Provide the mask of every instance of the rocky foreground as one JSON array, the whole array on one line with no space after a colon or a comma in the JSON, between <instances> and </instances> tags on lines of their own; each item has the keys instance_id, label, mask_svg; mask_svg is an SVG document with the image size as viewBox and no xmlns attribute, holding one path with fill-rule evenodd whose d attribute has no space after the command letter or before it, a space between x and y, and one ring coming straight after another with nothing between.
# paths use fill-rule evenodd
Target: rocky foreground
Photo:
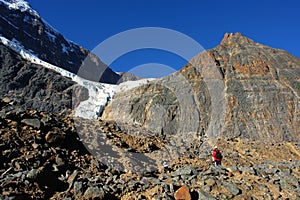
<instances>
[{"instance_id":1,"label":"rocky foreground","mask_svg":"<svg viewBox=\"0 0 300 200\"><path fill-rule=\"evenodd\" d=\"M160 168L154 171L137 173L129 171L125 172L105 165L101 160L97 159L86 150L77 132L73 118L61 115L53 115L31 110L26 110L7 98L0 101L0 147L1 151L0 174L0 186L1 190L0 199L127 199L274 199L300 199L300 144L290 142L274 143L261 143L240 138L221 140L216 142L224 154L223 167L216 168L213 164L209 153L201 152L201 159L197 156L188 155L180 157L168 164L172 171L167 172ZM92 122L98 125L113 143L121 148L128 149L132 148L136 151L154 151L162 145L163 141L157 141L154 149L151 139L140 142L124 133L114 124L96 120Z\"/></svg>"}]
</instances>

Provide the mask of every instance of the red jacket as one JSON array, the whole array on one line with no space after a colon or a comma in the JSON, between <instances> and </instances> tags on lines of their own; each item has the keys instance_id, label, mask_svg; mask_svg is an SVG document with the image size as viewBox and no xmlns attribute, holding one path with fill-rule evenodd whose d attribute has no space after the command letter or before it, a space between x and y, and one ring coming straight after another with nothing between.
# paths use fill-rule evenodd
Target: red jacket
<instances>
[{"instance_id":1,"label":"red jacket","mask_svg":"<svg viewBox=\"0 0 300 200\"><path fill-rule=\"evenodd\" d=\"M223 159L217 159L216 156L218 150L221 154L222 154L220 150L216 149L215 148L212 154L212 158L213 156L214 161L218 161L218 162L222 160Z\"/></svg>"}]
</instances>

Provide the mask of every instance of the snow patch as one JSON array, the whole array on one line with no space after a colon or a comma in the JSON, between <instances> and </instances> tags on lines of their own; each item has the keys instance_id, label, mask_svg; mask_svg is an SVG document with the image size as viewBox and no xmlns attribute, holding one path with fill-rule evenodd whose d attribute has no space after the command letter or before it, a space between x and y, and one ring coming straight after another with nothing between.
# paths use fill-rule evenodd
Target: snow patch
<instances>
[{"instance_id":1,"label":"snow patch","mask_svg":"<svg viewBox=\"0 0 300 200\"><path fill-rule=\"evenodd\" d=\"M39 16L39 14L29 6L28 2L27 2L23 0L0 0L0 3L4 4L5 6L11 10L20 10L22 12L28 12L33 15L35 16Z\"/></svg>"},{"instance_id":2,"label":"snow patch","mask_svg":"<svg viewBox=\"0 0 300 200\"><path fill-rule=\"evenodd\" d=\"M61 45L62 49L62 52L68 54L70 52L74 52L73 46L72 48L70 45L70 43L67 44L70 46L66 46L63 42ZM70 63L70 62L71 61L67 62Z\"/></svg>"},{"instance_id":3,"label":"snow patch","mask_svg":"<svg viewBox=\"0 0 300 200\"><path fill-rule=\"evenodd\" d=\"M28 16L25 16L23 20L23 22L28 23L32 23L32 19Z\"/></svg>"},{"instance_id":4,"label":"snow patch","mask_svg":"<svg viewBox=\"0 0 300 200\"><path fill-rule=\"evenodd\" d=\"M62 48L62 50L65 54L66 53L68 52L67 48L64 43L61 44Z\"/></svg>"},{"instance_id":5,"label":"snow patch","mask_svg":"<svg viewBox=\"0 0 300 200\"><path fill-rule=\"evenodd\" d=\"M55 71L59 73L63 76L73 79L76 75L68 71L56 66L46 62L40 59L29 51L24 49L24 48L18 41L14 39L11 41L0 35L0 42L9 47L20 55L25 59L33 63L44 66L45 67Z\"/></svg>"},{"instance_id":6,"label":"snow patch","mask_svg":"<svg viewBox=\"0 0 300 200\"><path fill-rule=\"evenodd\" d=\"M24 0L0 0L0 4L2 4L11 10L19 10L22 12L27 12L23 19L23 22L28 23L38 23L39 26L43 26L43 30L45 30L45 33L48 37L50 41L55 42L57 37L57 36L61 34L54 28L44 19L39 16L38 12L37 12L33 9L30 7L29 3ZM74 48L75 43L71 41L67 40L66 41L66 45L65 43L63 47L62 45L62 50L64 53L73 52L75 51ZM19 29L20 28L16 27L10 19L0 15L0 17L12 26L17 29ZM23 32L33 39L35 39L35 38L24 30L23 31ZM16 17L21 17L17 14L12 14Z\"/></svg>"},{"instance_id":7,"label":"snow patch","mask_svg":"<svg viewBox=\"0 0 300 200\"><path fill-rule=\"evenodd\" d=\"M45 32L49 38L52 42L55 42L56 36L49 31L50 30L45 30Z\"/></svg>"},{"instance_id":8,"label":"snow patch","mask_svg":"<svg viewBox=\"0 0 300 200\"><path fill-rule=\"evenodd\" d=\"M154 78L149 78L147 79L142 79L134 81L127 81L120 84L118 86L116 89L116 93L121 92L123 92L134 88L142 85L150 83L150 81L152 81L156 79Z\"/></svg>"}]
</instances>

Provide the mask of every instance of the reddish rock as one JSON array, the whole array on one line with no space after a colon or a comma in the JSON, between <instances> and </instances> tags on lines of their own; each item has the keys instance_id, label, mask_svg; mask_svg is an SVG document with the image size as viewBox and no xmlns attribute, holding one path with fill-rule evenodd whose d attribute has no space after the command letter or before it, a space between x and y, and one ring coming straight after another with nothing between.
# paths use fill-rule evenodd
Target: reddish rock
<instances>
[{"instance_id":1,"label":"reddish rock","mask_svg":"<svg viewBox=\"0 0 300 200\"><path fill-rule=\"evenodd\" d=\"M176 191L174 195L175 200L191 200L191 196L189 190L189 188L185 185L184 185Z\"/></svg>"}]
</instances>

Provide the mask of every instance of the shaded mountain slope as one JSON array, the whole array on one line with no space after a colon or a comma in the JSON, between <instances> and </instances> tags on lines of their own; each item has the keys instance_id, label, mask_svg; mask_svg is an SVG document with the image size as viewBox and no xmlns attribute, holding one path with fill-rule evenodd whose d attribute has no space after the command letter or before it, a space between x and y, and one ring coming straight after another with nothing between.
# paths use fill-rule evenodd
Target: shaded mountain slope
<instances>
[{"instance_id":1,"label":"shaded mountain slope","mask_svg":"<svg viewBox=\"0 0 300 200\"><path fill-rule=\"evenodd\" d=\"M77 74L79 68L85 66L90 68L102 75L95 78L90 74L83 71L80 72L80 76L87 79L107 83L117 83L120 78L120 76L114 72L95 55L89 51L66 39L58 32L45 22L36 11L31 8L25 0L0 0L0 33L3 37L21 44L25 49L30 50L33 54L37 55L40 59L52 64L58 66L71 72Z\"/></svg>"},{"instance_id":2,"label":"shaded mountain slope","mask_svg":"<svg viewBox=\"0 0 300 200\"><path fill-rule=\"evenodd\" d=\"M1 92L0 95L2 98L6 97L19 104L24 106L29 109L34 109L45 112L52 113L66 112L70 114L72 106L72 95L73 91L80 90L85 91L85 89L79 86L75 86L73 81L60 75L56 72L43 67L36 65L24 60L15 52L4 45L0 44L0 64L1 62L0 75L1 84L0 88Z\"/></svg>"}]
</instances>

